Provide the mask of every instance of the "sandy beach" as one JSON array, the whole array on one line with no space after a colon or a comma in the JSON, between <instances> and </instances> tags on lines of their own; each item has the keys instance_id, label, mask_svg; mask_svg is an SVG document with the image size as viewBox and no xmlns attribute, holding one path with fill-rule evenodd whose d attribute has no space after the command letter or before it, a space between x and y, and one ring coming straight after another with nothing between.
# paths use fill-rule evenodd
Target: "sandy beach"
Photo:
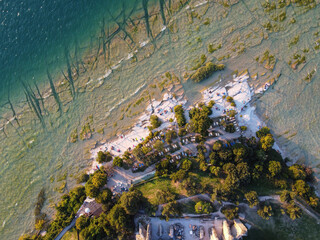
<instances>
[{"instance_id":1,"label":"sandy beach","mask_svg":"<svg viewBox=\"0 0 320 240\"><path fill-rule=\"evenodd\" d=\"M251 87L248 82L250 78L249 74L246 70L238 76L234 75L230 82L223 86L216 86L210 87L202 91L202 98L200 102L207 104L211 101L215 101L212 111L211 117L216 117L224 115L231 110L235 110L237 113L236 118L239 126L246 126L247 130L242 134L247 137L255 136L255 133L262 127L267 126L258 116L255 111L255 106L253 106L252 101L254 95L267 90L268 86L265 86L257 91ZM188 112L191 107L187 108L187 100L180 97L178 97L179 101L170 93L165 93L161 101L152 100L150 105L147 106L144 114L140 117L135 125L131 129L128 134L121 134L114 140L101 143L98 147L92 149L90 150L92 162L91 168L87 172L92 173L102 165L95 161L98 151L108 151L115 156L120 156L126 151L134 148L146 138L149 134L150 116L153 114L158 116L162 123L160 127L153 131L158 131L167 128L176 124L175 121L169 121L175 118L173 109L177 105L182 105L185 110L185 114L187 121L189 121ZM273 148L281 153L284 158L286 155L276 143L275 143ZM232 106L226 99L227 96L232 97L236 105L237 106Z\"/></svg>"}]
</instances>

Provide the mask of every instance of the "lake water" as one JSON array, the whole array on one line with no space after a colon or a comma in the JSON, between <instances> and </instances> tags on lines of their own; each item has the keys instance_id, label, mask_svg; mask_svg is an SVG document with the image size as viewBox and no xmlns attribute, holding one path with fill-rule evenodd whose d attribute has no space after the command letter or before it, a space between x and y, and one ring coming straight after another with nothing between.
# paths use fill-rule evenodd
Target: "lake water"
<instances>
[{"instance_id":1,"label":"lake water","mask_svg":"<svg viewBox=\"0 0 320 240\"><path fill-rule=\"evenodd\" d=\"M49 1L34 0L30 1L2 0L0 4L1 16L0 67L1 71L0 90L0 162L1 166L0 239L17 239L19 235L33 228L34 220L33 211L37 193L45 186L48 200L44 209L49 216L53 213L52 208L62 194L74 186L76 176L90 164L89 149L99 140L105 140L123 129L128 129L148 102L148 98L157 94L153 84L158 88L162 81L161 75L168 71L174 73L182 80L185 72L190 72L201 54L205 54L208 60L225 63L226 70L197 85L188 81L182 83L187 97L192 101L199 100L199 90L221 78L228 79L234 71L248 69L251 75L258 74L257 80L251 80L252 86L258 88L274 78L276 82L256 103L258 112L275 133L281 146L292 154L292 158L310 164L319 172L319 105L320 99L318 70L314 74L310 82L303 79L319 65L319 50L316 43L320 36L320 8L318 4L311 10L293 4L265 12L262 5L264 1L249 0L243 1L229 1L230 6L208 1L186 1L189 5L180 5L179 1L98 1L65 1L61 0ZM93 134L92 139L73 143L68 140L76 128L79 136L84 124L89 124ZM277 59L273 71L267 69L255 59L262 56L267 49ZM306 61L293 70L288 63L295 53L306 56ZM222 47L211 53L207 52L209 43ZM50 76L57 92L55 96L50 88L47 71ZM282 16L286 11L286 17L280 21L278 16ZM129 104L141 99L142 104ZM271 30L267 25L268 21L272 26ZM18 120L11 120L16 115ZM293 41L298 36L299 41Z\"/></svg>"}]
</instances>

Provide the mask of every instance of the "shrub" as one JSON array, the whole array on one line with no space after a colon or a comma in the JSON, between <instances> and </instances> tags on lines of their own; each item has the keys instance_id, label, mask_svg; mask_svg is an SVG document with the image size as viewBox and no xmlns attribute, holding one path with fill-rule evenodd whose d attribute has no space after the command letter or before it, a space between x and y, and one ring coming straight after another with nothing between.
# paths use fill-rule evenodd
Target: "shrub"
<instances>
[{"instance_id":1,"label":"shrub","mask_svg":"<svg viewBox=\"0 0 320 240\"><path fill-rule=\"evenodd\" d=\"M239 209L238 207L232 205L228 205L228 206L223 207L221 211L226 217L228 220L232 220L239 217L238 213Z\"/></svg>"},{"instance_id":2,"label":"shrub","mask_svg":"<svg viewBox=\"0 0 320 240\"><path fill-rule=\"evenodd\" d=\"M162 215L166 217L166 221L168 221L170 216L177 216L181 215L181 208L180 204L175 201L171 201L173 202L170 202L163 207Z\"/></svg>"},{"instance_id":3,"label":"shrub","mask_svg":"<svg viewBox=\"0 0 320 240\"><path fill-rule=\"evenodd\" d=\"M236 117L234 116L238 113L234 110L229 110L231 111L227 112L227 115L230 117Z\"/></svg>"},{"instance_id":4,"label":"shrub","mask_svg":"<svg viewBox=\"0 0 320 240\"><path fill-rule=\"evenodd\" d=\"M240 127L241 131L246 131L247 130L247 126L242 126Z\"/></svg>"},{"instance_id":5,"label":"shrub","mask_svg":"<svg viewBox=\"0 0 320 240\"><path fill-rule=\"evenodd\" d=\"M226 98L227 102L232 103L234 101L232 97L231 96L227 96Z\"/></svg>"},{"instance_id":6,"label":"shrub","mask_svg":"<svg viewBox=\"0 0 320 240\"><path fill-rule=\"evenodd\" d=\"M277 161L270 161L269 164L268 170L269 170L271 177L274 177L280 173L282 169L281 163Z\"/></svg>"},{"instance_id":7,"label":"shrub","mask_svg":"<svg viewBox=\"0 0 320 240\"><path fill-rule=\"evenodd\" d=\"M216 141L213 145L213 150L218 151L220 151L222 148L222 142L220 141Z\"/></svg>"},{"instance_id":8,"label":"shrub","mask_svg":"<svg viewBox=\"0 0 320 240\"><path fill-rule=\"evenodd\" d=\"M110 152L105 152L107 153L100 151L99 151L97 155L96 161L99 163L108 162L112 160L112 156Z\"/></svg>"},{"instance_id":9,"label":"shrub","mask_svg":"<svg viewBox=\"0 0 320 240\"><path fill-rule=\"evenodd\" d=\"M215 105L215 101L213 100L212 100L208 103L208 107L211 108Z\"/></svg>"},{"instance_id":10,"label":"shrub","mask_svg":"<svg viewBox=\"0 0 320 240\"><path fill-rule=\"evenodd\" d=\"M174 130L170 130L168 131L167 131L165 135L166 137L166 141L169 145L170 144L172 143L172 139L176 139L177 138L177 134Z\"/></svg>"},{"instance_id":11,"label":"shrub","mask_svg":"<svg viewBox=\"0 0 320 240\"><path fill-rule=\"evenodd\" d=\"M151 128L154 129L160 127L161 123L161 120L159 119L157 115L151 115L150 118Z\"/></svg>"},{"instance_id":12,"label":"shrub","mask_svg":"<svg viewBox=\"0 0 320 240\"><path fill-rule=\"evenodd\" d=\"M179 182L183 180L187 177L187 172L184 170L181 169L176 172L171 174L170 178L175 182L179 181Z\"/></svg>"},{"instance_id":13,"label":"shrub","mask_svg":"<svg viewBox=\"0 0 320 240\"><path fill-rule=\"evenodd\" d=\"M157 140L154 144L153 147L157 150L161 152L164 151L164 144L161 140Z\"/></svg>"},{"instance_id":14,"label":"shrub","mask_svg":"<svg viewBox=\"0 0 320 240\"><path fill-rule=\"evenodd\" d=\"M300 208L296 204L292 203L288 205L286 209L287 214L289 215L292 220L294 220L301 217L302 216L302 212Z\"/></svg>"},{"instance_id":15,"label":"shrub","mask_svg":"<svg viewBox=\"0 0 320 240\"><path fill-rule=\"evenodd\" d=\"M247 192L245 195L245 197L249 203L249 205L251 208L258 205L259 203L258 195L257 192L253 191L249 191L251 192Z\"/></svg>"},{"instance_id":16,"label":"shrub","mask_svg":"<svg viewBox=\"0 0 320 240\"><path fill-rule=\"evenodd\" d=\"M182 105L178 105L174 107L175 117L177 121L179 127L183 127L186 123L186 120L184 115L184 111Z\"/></svg>"},{"instance_id":17,"label":"shrub","mask_svg":"<svg viewBox=\"0 0 320 240\"><path fill-rule=\"evenodd\" d=\"M259 216L263 218L264 219L269 220L270 216L274 215L273 214L271 205L264 203L266 202L261 202L259 206L259 208L257 212Z\"/></svg>"},{"instance_id":18,"label":"shrub","mask_svg":"<svg viewBox=\"0 0 320 240\"><path fill-rule=\"evenodd\" d=\"M123 165L123 159L117 156L116 156L113 161L113 166L115 166L122 167Z\"/></svg>"},{"instance_id":19,"label":"shrub","mask_svg":"<svg viewBox=\"0 0 320 240\"><path fill-rule=\"evenodd\" d=\"M186 135L187 133L187 132L186 128L180 128L178 132L178 135L181 137Z\"/></svg>"},{"instance_id":20,"label":"shrub","mask_svg":"<svg viewBox=\"0 0 320 240\"><path fill-rule=\"evenodd\" d=\"M294 194L291 192L287 190L283 190L280 195L280 200L283 202L288 203L292 201L293 201L294 197Z\"/></svg>"},{"instance_id":21,"label":"shrub","mask_svg":"<svg viewBox=\"0 0 320 240\"><path fill-rule=\"evenodd\" d=\"M265 151L267 151L272 148L273 144L274 144L274 140L272 135L270 134L265 135L267 136L262 136L260 139L261 148Z\"/></svg>"},{"instance_id":22,"label":"shrub","mask_svg":"<svg viewBox=\"0 0 320 240\"><path fill-rule=\"evenodd\" d=\"M214 73L214 72L219 71L224 69L224 65L222 64L218 64L218 65L211 62L207 62L205 66L198 68L196 72L195 73L191 75L191 79L195 82L200 82L205 79L207 78Z\"/></svg>"},{"instance_id":23,"label":"shrub","mask_svg":"<svg viewBox=\"0 0 320 240\"><path fill-rule=\"evenodd\" d=\"M270 129L267 127L263 127L258 131L256 132L256 136L259 138L263 137L264 136L265 136L270 133Z\"/></svg>"},{"instance_id":24,"label":"shrub","mask_svg":"<svg viewBox=\"0 0 320 240\"><path fill-rule=\"evenodd\" d=\"M158 205L161 204L167 203L175 200L176 197L175 194L174 194L168 190L164 191L163 190L159 190L156 194L157 203Z\"/></svg>"},{"instance_id":25,"label":"shrub","mask_svg":"<svg viewBox=\"0 0 320 240\"><path fill-rule=\"evenodd\" d=\"M209 214L213 211L213 207L212 207L210 202L199 201L195 206L195 212L201 214Z\"/></svg>"},{"instance_id":26,"label":"shrub","mask_svg":"<svg viewBox=\"0 0 320 240\"><path fill-rule=\"evenodd\" d=\"M191 170L192 166L192 161L188 159L185 159L182 164L181 167L183 169L187 171Z\"/></svg>"}]
</instances>

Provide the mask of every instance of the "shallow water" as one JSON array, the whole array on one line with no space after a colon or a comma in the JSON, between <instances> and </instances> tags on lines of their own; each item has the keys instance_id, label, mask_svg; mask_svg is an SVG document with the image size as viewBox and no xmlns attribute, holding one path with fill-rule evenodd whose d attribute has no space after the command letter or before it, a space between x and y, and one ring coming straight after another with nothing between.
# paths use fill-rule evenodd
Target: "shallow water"
<instances>
[{"instance_id":1,"label":"shallow water","mask_svg":"<svg viewBox=\"0 0 320 240\"><path fill-rule=\"evenodd\" d=\"M173 72L182 80L185 72L190 70L202 53L210 60L226 63L226 70L199 84L188 81L182 84L190 103L199 100L201 89L221 78L226 79L236 70L248 69L251 75L258 73L258 80L250 82L257 87L281 73L273 89L269 89L257 103L257 109L278 136L290 130L279 138L280 143L298 158L302 157L314 166L318 164L319 152L314 151L319 141L318 98L319 76L317 72L310 84L300 79L319 64L319 50L314 49L315 39L314 32L319 31L319 6L305 13L299 7L287 6L287 20L277 23L282 31L270 32L262 26L271 19L271 15L263 12L260 1L229 1L235 3L229 8L217 3L204 4L193 10L199 15L190 20L191 10L184 6L181 10L165 15L169 21L167 29L162 32L163 20L159 11L158 1L149 1L150 26L154 40L149 36L143 16L144 12L141 1L119 1L72 1L74 5L66 5L61 1L32 1L39 9L32 15L37 17L32 23L36 25L49 15L44 13L41 19L41 5L46 6L52 17L45 29L48 33L34 30L24 36L26 40L14 41L6 39L6 43L12 48L3 55L9 60L1 65L5 76L1 82L9 83L12 99L16 112L23 112L19 117L19 124L15 121L5 126L4 132L0 132L1 191L0 216L0 238L15 239L22 233L33 228L33 210L36 197L42 186L46 187L48 200L44 211L50 215L54 212L50 209L61 194L57 190L65 184L64 192L68 191L75 183L74 177L90 163L88 151L97 140L104 140L115 135L117 130L127 129L148 102L148 97L157 95L160 90L148 86L154 82L158 87L162 81L161 75L168 71ZM19 76L31 85L33 90L37 95L33 82L37 82L41 91L48 92L47 67L52 75L62 105L62 114L53 96L44 99L43 125L27 105L21 85L16 86ZM110 53L105 61L102 47L96 64L91 65L99 45L98 39L101 34L101 28L104 18L106 26L115 26L106 8L116 17L125 8L126 30L134 42L128 37L124 40L125 33L121 30L111 44ZM75 41L79 46L79 59L82 55L87 70L74 77L74 84L77 93L75 97L71 97L69 84L60 84L66 81L62 75L61 70L67 75L65 52L67 44L71 63L75 61ZM79 134L84 123L89 123L94 133L92 140L71 143L67 140L73 130L77 129ZM307 47L311 48L306 55L306 64L293 71L287 63L294 52ZM254 59L262 55L267 48L275 56L277 61L273 72L266 69ZM1 117L9 119L14 115L7 104L0 109ZM207 49L209 43L217 44L221 43L222 47L210 55ZM301 35L298 44L288 48L288 42L297 35ZM23 10L15 10L8 18L19 18L23 16ZM2 97L6 100L8 85L1 85ZM145 98L139 106L128 106L130 102L135 103L141 96ZM129 53L138 50L135 62L132 58L126 59ZM27 37L36 35L39 41L35 44ZM112 65L118 66L110 75L106 74ZM22 26L23 21L11 27L21 26L20 31L28 32ZM130 25L132 19L136 22L137 29ZM296 23L290 24L291 17L296 18ZM197 1L191 1L190 6L197 6ZM147 45L140 49L144 41L150 41ZM21 58L11 57L21 52ZM203 24L208 17L210 25ZM64 20L58 24L57 16ZM5 123L7 119L1 119L1 124ZM45 36L48 36L48 42L44 41ZM20 5L21 0L13 3ZM127 18L133 12L131 20ZM17 17L15 12L22 12ZM19 31L16 36L23 36ZM94 56L87 59L83 56ZM110 27L110 32L116 28Z\"/></svg>"}]
</instances>

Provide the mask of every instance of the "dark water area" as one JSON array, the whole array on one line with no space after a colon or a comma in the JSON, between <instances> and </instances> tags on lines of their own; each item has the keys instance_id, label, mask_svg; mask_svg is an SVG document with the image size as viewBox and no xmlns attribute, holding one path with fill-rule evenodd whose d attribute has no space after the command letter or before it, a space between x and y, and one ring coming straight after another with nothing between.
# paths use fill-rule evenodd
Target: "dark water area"
<instances>
[{"instance_id":1,"label":"dark water area","mask_svg":"<svg viewBox=\"0 0 320 240\"><path fill-rule=\"evenodd\" d=\"M98 29L101 27L102 21L107 16L107 11L116 12L118 7L133 1L97 0L93 1L89 0L53 0L29 0L25 1L17 0L2 0L0 3L0 52L0 67L1 77L0 82L1 96L4 96L9 85L16 90L19 80L41 82L41 77L48 67L53 71L62 67L65 63L64 54L65 48L74 49L74 45L81 45L80 49L86 48L90 44L90 40L94 37Z\"/></svg>"}]
</instances>

